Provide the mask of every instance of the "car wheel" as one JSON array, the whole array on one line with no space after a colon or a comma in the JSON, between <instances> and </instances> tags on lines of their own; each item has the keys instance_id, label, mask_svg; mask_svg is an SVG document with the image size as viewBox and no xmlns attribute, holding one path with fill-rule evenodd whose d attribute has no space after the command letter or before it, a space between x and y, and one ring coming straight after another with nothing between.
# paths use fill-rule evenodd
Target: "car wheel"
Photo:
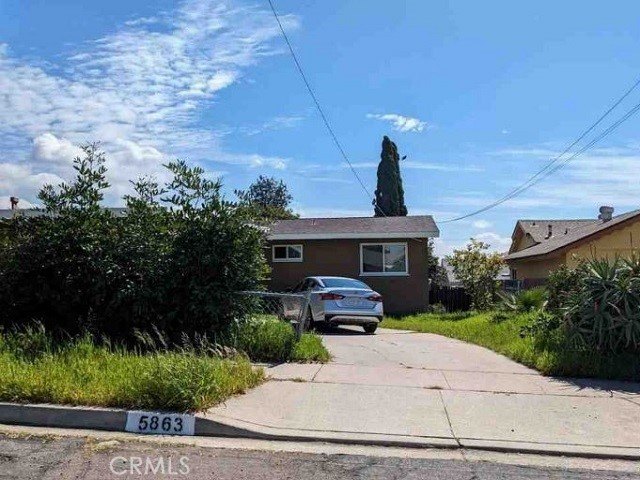
<instances>
[{"instance_id":1,"label":"car wheel","mask_svg":"<svg viewBox=\"0 0 640 480\"><path fill-rule=\"evenodd\" d=\"M365 332L371 334L375 333L375 332L377 328L377 324L373 323L369 324L365 324L363 327Z\"/></svg>"}]
</instances>

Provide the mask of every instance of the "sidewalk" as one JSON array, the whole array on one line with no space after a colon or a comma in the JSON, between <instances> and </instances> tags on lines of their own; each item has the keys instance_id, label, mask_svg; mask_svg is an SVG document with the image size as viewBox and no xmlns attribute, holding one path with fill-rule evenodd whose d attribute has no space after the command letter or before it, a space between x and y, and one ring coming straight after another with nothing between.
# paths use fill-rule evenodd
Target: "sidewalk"
<instances>
[{"instance_id":1,"label":"sidewalk","mask_svg":"<svg viewBox=\"0 0 640 480\"><path fill-rule=\"evenodd\" d=\"M374 336L364 335L343 328L338 334L326 334L324 340L335 358L332 363L324 365L283 364L265 369L272 380L244 395L236 397L202 415L202 419L261 435L298 439L396 445L480 448L509 451L640 458L640 384L566 379L551 379L484 348L435 335L383 330Z\"/></svg>"}]
</instances>

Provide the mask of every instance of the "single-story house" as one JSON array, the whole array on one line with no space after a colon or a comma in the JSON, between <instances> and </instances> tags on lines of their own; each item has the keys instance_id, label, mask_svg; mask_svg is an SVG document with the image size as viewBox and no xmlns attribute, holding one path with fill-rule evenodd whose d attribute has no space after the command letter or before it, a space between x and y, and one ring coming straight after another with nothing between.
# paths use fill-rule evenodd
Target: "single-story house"
<instances>
[{"instance_id":1,"label":"single-story house","mask_svg":"<svg viewBox=\"0 0 640 480\"><path fill-rule=\"evenodd\" d=\"M512 278L536 283L545 280L550 272L563 265L573 269L582 260L594 258L604 258L627 257L634 252L640 252L640 209L613 217L614 208L603 206L597 219L549 220L518 220L513 232L511 248L505 259L510 268Z\"/></svg>"},{"instance_id":2,"label":"single-story house","mask_svg":"<svg viewBox=\"0 0 640 480\"><path fill-rule=\"evenodd\" d=\"M427 239L439 237L439 231L431 215L395 217L305 218L276 221L267 232L268 247L267 258L272 270L269 285L269 290L282 291L294 286L306 276L341 276L360 279L383 296L385 312L398 314L422 311L429 305L429 283L427 269Z\"/></svg>"}]
</instances>

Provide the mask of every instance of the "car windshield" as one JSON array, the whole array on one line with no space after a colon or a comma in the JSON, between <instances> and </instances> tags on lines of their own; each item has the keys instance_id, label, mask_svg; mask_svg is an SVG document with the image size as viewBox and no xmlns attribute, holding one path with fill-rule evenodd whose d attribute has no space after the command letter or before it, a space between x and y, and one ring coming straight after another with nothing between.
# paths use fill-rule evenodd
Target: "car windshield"
<instances>
[{"instance_id":1,"label":"car windshield","mask_svg":"<svg viewBox=\"0 0 640 480\"><path fill-rule=\"evenodd\" d=\"M351 288L370 289L370 287L364 283L360 281L352 279L344 278L322 278L323 285L328 288Z\"/></svg>"}]
</instances>

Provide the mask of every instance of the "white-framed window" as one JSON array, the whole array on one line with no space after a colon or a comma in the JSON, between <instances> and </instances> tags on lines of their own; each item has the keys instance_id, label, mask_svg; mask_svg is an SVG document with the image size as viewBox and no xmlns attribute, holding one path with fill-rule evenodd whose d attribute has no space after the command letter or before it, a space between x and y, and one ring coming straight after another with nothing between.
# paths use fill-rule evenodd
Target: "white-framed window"
<instances>
[{"instance_id":1,"label":"white-framed window","mask_svg":"<svg viewBox=\"0 0 640 480\"><path fill-rule=\"evenodd\" d=\"M362 243L360 246L360 276L397 276L408 275L408 247L407 243Z\"/></svg>"},{"instance_id":2,"label":"white-framed window","mask_svg":"<svg viewBox=\"0 0 640 480\"><path fill-rule=\"evenodd\" d=\"M272 245L272 262L303 262L303 245L299 244L284 244L282 245Z\"/></svg>"}]
</instances>

